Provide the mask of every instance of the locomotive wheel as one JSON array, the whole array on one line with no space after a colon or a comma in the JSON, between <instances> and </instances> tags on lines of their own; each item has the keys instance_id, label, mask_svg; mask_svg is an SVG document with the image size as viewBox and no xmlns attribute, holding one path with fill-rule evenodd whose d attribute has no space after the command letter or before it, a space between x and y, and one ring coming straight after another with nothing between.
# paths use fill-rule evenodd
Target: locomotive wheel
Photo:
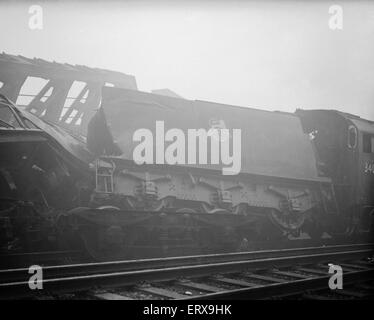
<instances>
[{"instance_id":1,"label":"locomotive wheel","mask_svg":"<svg viewBox=\"0 0 374 320\"><path fill-rule=\"evenodd\" d=\"M66 250L70 249L71 242L69 241L71 229L69 226L68 218L65 214L61 214L57 217L55 225L57 232L58 246L60 250Z\"/></svg>"},{"instance_id":2,"label":"locomotive wheel","mask_svg":"<svg viewBox=\"0 0 374 320\"><path fill-rule=\"evenodd\" d=\"M103 206L98 207L95 209L102 210L114 210L118 211L121 209L115 206L105 205Z\"/></svg>"},{"instance_id":3,"label":"locomotive wheel","mask_svg":"<svg viewBox=\"0 0 374 320\"><path fill-rule=\"evenodd\" d=\"M208 213L213 214L230 214L230 212L228 210L220 208L217 208L212 210Z\"/></svg>"},{"instance_id":4,"label":"locomotive wheel","mask_svg":"<svg viewBox=\"0 0 374 320\"><path fill-rule=\"evenodd\" d=\"M83 243L84 248L89 256L93 259L99 261L101 260L101 256L99 252L97 234L94 228L87 226L82 227L84 228L80 227L79 234L81 239Z\"/></svg>"},{"instance_id":5,"label":"locomotive wheel","mask_svg":"<svg viewBox=\"0 0 374 320\"><path fill-rule=\"evenodd\" d=\"M204 213L213 214L230 214L230 211L227 210L223 208L216 208L208 205L204 203L203 202L201 206L202 208Z\"/></svg>"},{"instance_id":6,"label":"locomotive wheel","mask_svg":"<svg viewBox=\"0 0 374 320\"><path fill-rule=\"evenodd\" d=\"M127 254L127 250L120 245L119 241L121 241L123 237L122 230L119 226L109 226L106 228L102 228L98 226L92 225L87 225L80 228L79 234L81 238L84 245L84 248L91 258L98 261L104 261L109 258L113 259L120 258L125 258Z\"/></svg>"},{"instance_id":7,"label":"locomotive wheel","mask_svg":"<svg viewBox=\"0 0 374 320\"><path fill-rule=\"evenodd\" d=\"M370 208L363 208L362 211L361 216L360 214L359 229L360 233L372 233L373 231L374 225L373 227L374 221L374 209Z\"/></svg>"},{"instance_id":8,"label":"locomotive wheel","mask_svg":"<svg viewBox=\"0 0 374 320\"><path fill-rule=\"evenodd\" d=\"M240 204L238 205L234 208L233 213L237 215L246 215L248 212L249 211L248 206L247 204Z\"/></svg>"},{"instance_id":9,"label":"locomotive wheel","mask_svg":"<svg viewBox=\"0 0 374 320\"><path fill-rule=\"evenodd\" d=\"M104 260L107 255L116 254L116 249L118 252L118 248L114 245L110 246L109 247L107 239L118 237L120 226L110 226L104 227L89 223L84 220L79 221L80 217L73 214L77 213L91 209L83 207L84 208L76 208L70 211L70 224L77 234L81 240L84 249L91 258L98 261ZM107 205L96 207L96 210L104 211L121 211L118 207Z\"/></svg>"},{"instance_id":10,"label":"locomotive wheel","mask_svg":"<svg viewBox=\"0 0 374 320\"><path fill-rule=\"evenodd\" d=\"M181 208L175 211L178 213L182 213L193 214L197 212L193 209L189 208Z\"/></svg>"},{"instance_id":11,"label":"locomotive wheel","mask_svg":"<svg viewBox=\"0 0 374 320\"><path fill-rule=\"evenodd\" d=\"M301 213L286 213L278 211L279 210L271 209L269 215L272 222L283 230L292 234L298 233L303 225L305 221L305 215Z\"/></svg>"},{"instance_id":12,"label":"locomotive wheel","mask_svg":"<svg viewBox=\"0 0 374 320\"><path fill-rule=\"evenodd\" d=\"M318 223L314 220L310 220L306 222L304 228L303 228L313 240L316 240L321 239L322 236L324 231L323 230Z\"/></svg>"},{"instance_id":13,"label":"locomotive wheel","mask_svg":"<svg viewBox=\"0 0 374 320\"><path fill-rule=\"evenodd\" d=\"M59 250L69 250L74 249L81 248L81 244L80 237L79 233L77 233L77 222L74 216L72 215L60 214L57 218L55 224L57 235L58 246Z\"/></svg>"}]
</instances>

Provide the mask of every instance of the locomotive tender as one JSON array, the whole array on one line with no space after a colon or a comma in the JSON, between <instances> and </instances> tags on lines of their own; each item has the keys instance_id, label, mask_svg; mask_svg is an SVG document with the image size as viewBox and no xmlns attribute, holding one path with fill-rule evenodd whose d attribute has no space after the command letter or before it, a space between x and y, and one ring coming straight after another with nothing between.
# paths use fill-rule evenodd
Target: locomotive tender
<instances>
[{"instance_id":1,"label":"locomotive tender","mask_svg":"<svg viewBox=\"0 0 374 320\"><path fill-rule=\"evenodd\" d=\"M276 238L282 235L299 236L302 230L313 237L322 235L317 218L321 212L332 217L337 215L330 179L318 175L313 149L308 135L304 133L299 118L291 113L271 112L201 101L194 101L163 96L137 91L103 87L102 106L106 121L110 124L110 130L121 152L120 156L102 156L96 163L97 177L94 198L96 202L114 206L121 210L148 212L132 217L123 218L123 226L130 225L132 230L136 229L131 219L138 219L140 215L144 216L144 221L154 219L154 213L159 212L165 214L163 223L169 226L175 223L174 234L177 238L184 238L188 226L190 238L192 233L196 243L215 245L224 238L211 236L218 232L234 242L259 238ZM178 128L186 133L192 128L241 128L241 172L236 175L222 175L222 164L187 164L183 165L151 164L135 165L133 159L133 152L139 142L133 140L134 133L140 128L145 128L154 133L157 121L163 121L165 129ZM210 154L213 137L206 143L202 137L197 137L196 145L204 144ZM139 238L143 234L136 231L134 236Z\"/></svg>"}]
</instances>

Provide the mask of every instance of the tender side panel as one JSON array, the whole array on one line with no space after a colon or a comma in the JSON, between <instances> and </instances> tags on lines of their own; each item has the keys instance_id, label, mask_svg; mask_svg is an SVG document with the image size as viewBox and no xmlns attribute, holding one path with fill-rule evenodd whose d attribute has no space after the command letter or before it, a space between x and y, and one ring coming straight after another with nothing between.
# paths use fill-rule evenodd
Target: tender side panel
<instances>
[{"instance_id":1,"label":"tender side panel","mask_svg":"<svg viewBox=\"0 0 374 320\"><path fill-rule=\"evenodd\" d=\"M156 121L164 121L164 133L173 128L182 129L186 140L186 152L185 161L186 165L191 165L188 160L188 129L203 129L207 131L211 128L229 129L231 148L233 140L232 134L234 129L241 129L241 173L246 173L309 180L319 180L312 146L307 135L302 131L300 120L293 115L275 112L271 112L198 101L190 101L123 89L103 88L103 99L102 104L114 138L123 152L123 158L133 160L133 149L140 143L133 140L134 133L140 129L149 129L153 135L154 160L156 163L156 151L161 152L171 143L165 143L164 147L159 144L155 147L157 134ZM208 145L208 164L199 163L191 166L203 168L221 170L223 166L209 163L210 155L210 145ZM164 136L157 135L162 141Z\"/></svg>"}]
</instances>

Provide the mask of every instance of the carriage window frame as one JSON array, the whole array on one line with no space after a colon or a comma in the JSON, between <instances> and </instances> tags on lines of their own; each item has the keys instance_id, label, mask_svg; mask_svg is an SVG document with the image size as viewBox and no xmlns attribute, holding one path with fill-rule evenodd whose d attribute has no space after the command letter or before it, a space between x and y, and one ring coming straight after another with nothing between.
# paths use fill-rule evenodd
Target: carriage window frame
<instances>
[{"instance_id":1,"label":"carriage window frame","mask_svg":"<svg viewBox=\"0 0 374 320\"><path fill-rule=\"evenodd\" d=\"M348 148L353 149L357 148L358 136L357 128L355 126L351 125L348 128L347 142ZM352 132L354 135L354 141L351 140L352 134L351 136Z\"/></svg>"},{"instance_id":2,"label":"carriage window frame","mask_svg":"<svg viewBox=\"0 0 374 320\"><path fill-rule=\"evenodd\" d=\"M362 149L363 153L365 153L369 154L374 152L374 135L367 133L363 133L362 138Z\"/></svg>"}]
</instances>

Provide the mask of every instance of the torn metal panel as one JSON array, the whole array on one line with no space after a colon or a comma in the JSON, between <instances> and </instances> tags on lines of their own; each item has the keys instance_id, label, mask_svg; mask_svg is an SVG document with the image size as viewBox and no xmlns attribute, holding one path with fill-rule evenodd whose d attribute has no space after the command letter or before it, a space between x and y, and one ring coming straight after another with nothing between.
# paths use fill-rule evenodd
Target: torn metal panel
<instances>
[{"instance_id":1,"label":"torn metal panel","mask_svg":"<svg viewBox=\"0 0 374 320\"><path fill-rule=\"evenodd\" d=\"M101 98L101 88L106 85L121 88L125 88L133 90L137 90L137 84L134 76L108 70L77 65L64 64L53 62L49 62L42 59L31 59L21 56L10 55L3 53L0 56L0 93L5 94L11 101L17 101L21 97L22 103L18 102L19 105L24 105L25 109L35 115L46 120L54 123L77 134L82 135L86 134L87 125L89 120L99 106ZM22 93L22 88L30 78L35 78L40 79L42 87L34 94ZM77 89L73 87L78 82L83 86ZM72 90L76 92L72 95Z\"/></svg>"}]
</instances>

